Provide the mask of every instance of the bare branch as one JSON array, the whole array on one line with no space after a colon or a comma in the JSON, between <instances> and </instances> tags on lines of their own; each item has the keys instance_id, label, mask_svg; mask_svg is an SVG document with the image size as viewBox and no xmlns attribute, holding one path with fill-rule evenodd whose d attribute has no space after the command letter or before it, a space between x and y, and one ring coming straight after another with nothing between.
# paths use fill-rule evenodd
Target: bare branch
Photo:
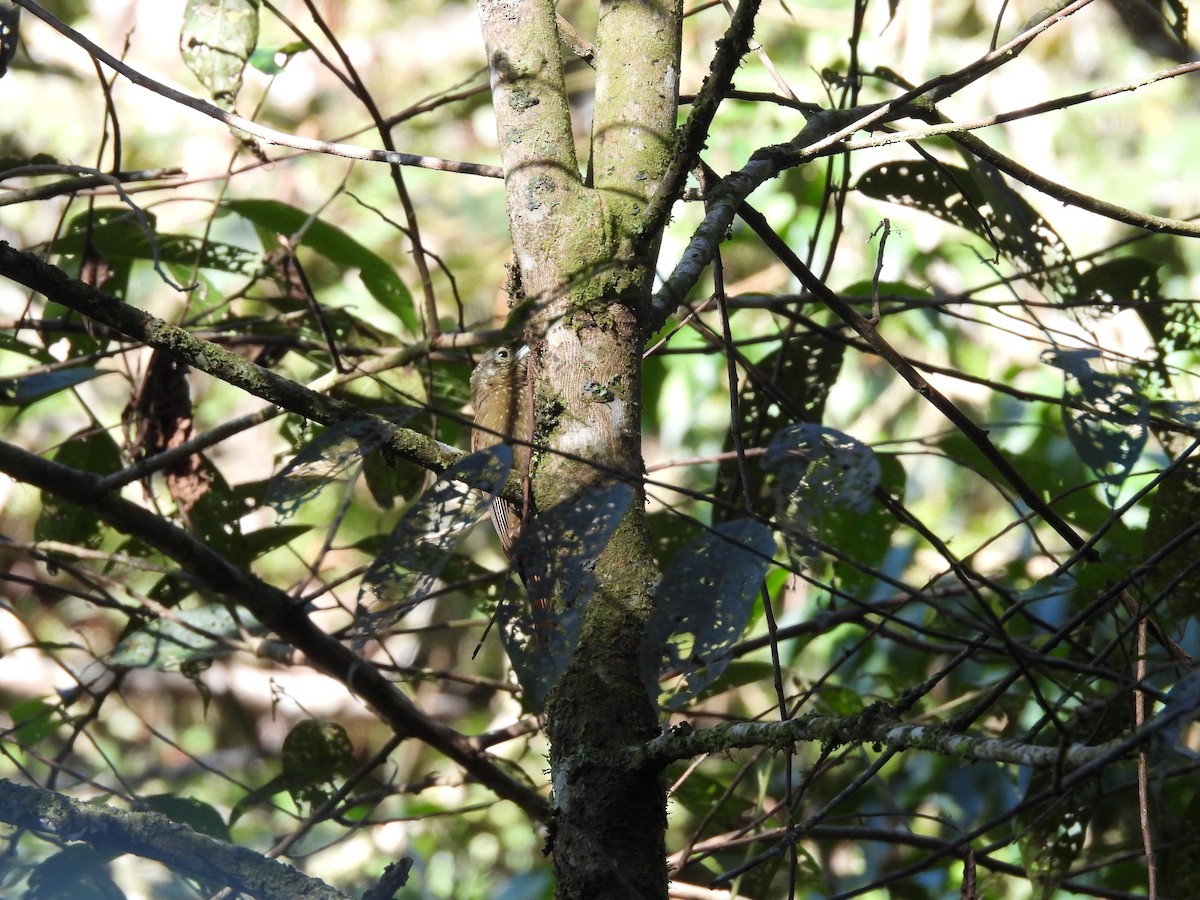
<instances>
[{"instance_id":1,"label":"bare branch","mask_svg":"<svg viewBox=\"0 0 1200 900\"><path fill-rule=\"evenodd\" d=\"M348 896L318 879L302 874L289 864L270 859L249 848L227 844L156 813L124 811L105 805L76 801L54 792L0 779L0 819L8 824L54 835L64 841L84 841L101 852L127 853L163 863L174 871L205 881L215 881L264 900L343 900Z\"/></svg>"},{"instance_id":2,"label":"bare branch","mask_svg":"<svg viewBox=\"0 0 1200 900\"><path fill-rule=\"evenodd\" d=\"M12 0L19 5L117 72L135 84L270 144L370 162L378 162L493 178L503 176L499 167L384 150L373 150L352 145L304 138L275 130L251 121L150 78L123 62L56 18L32 0Z\"/></svg>"},{"instance_id":3,"label":"bare branch","mask_svg":"<svg viewBox=\"0 0 1200 900\"><path fill-rule=\"evenodd\" d=\"M317 627L302 606L287 593L236 566L185 531L123 498L99 492L99 479L89 473L40 458L11 445L0 443L0 471L90 510L119 531L139 538L172 558L199 583L229 598L247 609L276 634L302 651L310 664L364 698L398 734L415 737L459 764L480 782L538 819L546 813L546 803L534 789L508 776L472 745L468 738L428 717L376 668Z\"/></svg>"}]
</instances>

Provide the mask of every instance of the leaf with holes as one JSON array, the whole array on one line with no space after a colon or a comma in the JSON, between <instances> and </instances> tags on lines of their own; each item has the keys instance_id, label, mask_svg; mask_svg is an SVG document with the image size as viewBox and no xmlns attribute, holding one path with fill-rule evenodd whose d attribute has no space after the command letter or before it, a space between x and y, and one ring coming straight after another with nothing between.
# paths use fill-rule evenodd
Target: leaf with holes
<instances>
[{"instance_id":1,"label":"leaf with holes","mask_svg":"<svg viewBox=\"0 0 1200 900\"><path fill-rule=\"evenodd\" d=\"M924 160L884 163L864 173L856 184L857 189L868 196L924 211L980 236L1016 265L1038 289L1052 291L1062 299L1073 300L1077 294L1075 262L1063 240L1037 211L1008 185L1001 174L990 165L974 159L970 169Z\"/></svg>"},{"instance_id":2,"label":"leaf with holes","mask_svg":"<svg viewBox=\"0 0 1200 900\"><path fill-rule=\"evenodd\" d=\"M526 708L538 710L550 690L559 679L577 645L582 627L584 611L597 586L593 568L627 511L633 495L628 485L617 483L586 490L579 495L542 512L532 519L511 549L515 567L524 574L529 602L511 593L499 602L497 616L504 644L523 691Z\"/></svg>"},{"instance_id":3,"label":"leaf with holes","mask_svg":"<svg viewBox=\"0 0 1200 900\"><path fill-rule=\"evenodd\" d=\"M232 110L241 87L243 71L257 44L259 28L259 0L188 0L184 13L180 37L180 52L186 65L204 86L218 105Z\"/></svg>"},{"instance_id":4,"label":"leaf with holes","mask_svg":"<svg viewBox=\"0 0 1200 900\"><path fill-rule=\"evenodd\" d=\"M346 730L338 723L307 720L298 723L285 737L281 753L282 773L289 792L297 803L318 804L326 799L337 780L351 774L356 766L352 743Z\"/></svg>"},{"instance_id":5,"label":"leaf with holes","mask_svg":"<svg viewBox=\"0 0 1200 900\"><path fill-rule=\"evenodd\" d=\"M688 542L669 562L656 591L653 610L645 631L641 653L642 676L651 697L658 698L660 676L676 674L678 681L661 705L676 709L694 697L720 677L729 661L728 651L742 634L776 547L771 530L755 520L743 519L717 525Z\"/></svg>"},{"instance_id":6,"label":"leaf with holes","mask_svg":"<svg viewBox=\"0 0 1200 900\"><path fill-rule=\"evenodd\" d=\"M471 527L487 515L495 495L504 485L512 465L512 448L506 445L498 445L469 455L442 474L433 485L418 497L397 523L383 549L365 573L359 593L356 630L361 636L381 634L431 594L450 555ZM369 594L388 604L381 612L370 612L365 598Z\"/></svg>"},{"instance_id":7,"label":"leaf with holes","mask_svg":"<svg viewBox=\"0 0 1200 900\"><path fill-rule=\"evenodd\" d=\"M758 363L743 383L739 405L742 442L745 447L761 447L768 436L787 423L799 419L817 422L822 420L827 399L841 369L845 345L816 333L800 333ZM740 484L741 468L736 458L720 463L717 492L724 497L730 495L727 486ZM752 483L743 494L756 498L760 496L762 475L758 464L752 461L748 469ZM779 402L779 387L785 385L789 403L785 406ZM725 443L724 450L728 452L736 449L731 436Z\"/></svg>"},{"instance_id":8,"label":"leaf with holes","mask_svg":"<svg viewBox=\"0 0 1200 900\"><path fill-rule=\"evenodd\" d=\"M1102 482L1109 505L1115 504L1121 486L1144 449L1148 437L1150 403L1135 380L1125 375L1101 372L1092 367L1091 361L1099 358L1099 351L1090 350L1044 351L1042 361L1065 371L1064 400L1062 415L1068 437L1083 461Z\"/></svg>"},{"instance_id":9,"label":"leaf with holes","mask_svg":"<svg viewBox=\"0 0 1200 900\"><path fill-rule=\"evenodd\" d=\"M341 476L365 455L383 446L389 435L388 427L378 420L364 417L344 421L331 426L318 433L267 485L265 503L275 508L281 520L295 514L304 503L312 499L327 485Z\"/></svg>"},{"instance_id":10,"label":"leaf with holes","mask_svg":"<svg viewBox=\"0 0 1200 900\"><path fill-rule=\"evenodd\" d=\"M764 458L763 467L774 475L771 487L777 522L783 532L790 553L799 563L818 554L818 542L833 530L843 534L854 532L854 520L870 510L874 493L880 482L881 468L873 451L852 436L828 427L812 424L799 424L782 429L774 435Z\"/></svg>"}]
</instances>

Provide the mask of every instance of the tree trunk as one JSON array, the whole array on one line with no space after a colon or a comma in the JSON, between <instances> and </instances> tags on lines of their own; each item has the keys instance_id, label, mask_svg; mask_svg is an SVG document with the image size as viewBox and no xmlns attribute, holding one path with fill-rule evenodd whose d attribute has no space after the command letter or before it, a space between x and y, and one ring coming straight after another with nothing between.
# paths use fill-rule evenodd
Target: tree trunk
<instances>
[{"instance_id":1,"label":"tree trunk","mask_svg":"<svg viewBox=\"0 0 1200 900\"><path fill-rule=\"evenodd\" d=\"M530 311L526 336L532 349L538 444L550 450L536 455L532 475L534 510L572 503L582 490L622 481L634 491L627 515L594 566L597 588L588 606L578 650L546 705L556 817L552 843L560 898L666 897L665 798L658 771L628 772L606 764L610 752L645 741L659 732L656 711L641 682L638 653L657 573L645 536L641 446L641 351L657 235L645 236L638 229L673 154L680 47L681 3L602 3L600 14L590 180L582 177L575 153L553 4L547 0L482 0L480 8L490 70L514 249Z\"/></svg>"}]
</instances>

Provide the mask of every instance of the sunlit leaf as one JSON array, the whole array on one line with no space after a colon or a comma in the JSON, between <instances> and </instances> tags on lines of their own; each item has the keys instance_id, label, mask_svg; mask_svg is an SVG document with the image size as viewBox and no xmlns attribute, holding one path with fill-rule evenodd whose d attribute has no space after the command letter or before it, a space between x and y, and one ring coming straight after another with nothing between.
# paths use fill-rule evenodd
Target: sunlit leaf
<instances>
[{"instance_id":1,"label":"sunlit leaf","mask_svg":"<svg viewBox=\"0 0 1200 900\"><path fill-rule=\"evenodd\" d=\"M244 68L257 43L259 26L259 0L188 0L184 12L180 38L180 49L184 62L208 91L218 105L232 108L240 90Z\"/></svg>"},{"instance_id":2,"label":"sunlit leaf","mask_svg":"<svg viewBox=\"0 0 1200 900\"><path fill-rule=\"evenodd\" d=\"M68 225L65 236L56 244L56 252L68 256L78 256L87 248L101 256L109 266L124 274L130 260L156 261L189 267L193 266L248 276L255 274L262 264L259 255L242 247L187 235L157 232L155 219L151 213L145 213L145 224L125 206L99 208L75 216Z\"/></svg>"},{"instance_id":3,"label":"sunlit leaf","mask_svg":"<svg viewBox=\"0 0 1200 900\"><path fill-rule=\"evenodd\" d=\"M300 40L291 42L277 47L257 47L248 59L250 65L268 75L276 75L283 72L293 56L311 49L307 41Z\"/></svg>"},{"instance_id":4,"label":"sunlit leaf","mask_svg":"<svg viewBox=\"0 0 1200 900\"><path fill-rule=\"evenodd\" d=\"M224 201L223 208L234 212L270 232L287 237L303 232L300 244L321 254L343 269L357 269L365 286L375 299L398 318L410 334L417 334L419 325L411 294L392 265L338 228L320 219L312 219L307 212L278 201L246 199Z\"/></svg>"},{"instance_id":5,"label":"sunlit leaf","mask_svg":"<svg viewBox=\"0 0 1200 900\"><path fill-rule=\"evenodd\" d=\"M11 733L15 743L22 747L33 748L45 737L50 734L63 723L62 709L57 705L50 704L38 698L34 698L15 703L8 709L12 724Z\"/></svg>"}]
</instances>

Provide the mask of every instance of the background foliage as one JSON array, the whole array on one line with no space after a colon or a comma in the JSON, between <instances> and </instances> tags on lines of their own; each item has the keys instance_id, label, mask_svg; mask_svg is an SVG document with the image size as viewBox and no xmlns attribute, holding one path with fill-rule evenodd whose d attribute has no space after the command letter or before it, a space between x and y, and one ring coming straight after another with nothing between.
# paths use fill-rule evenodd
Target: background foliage
<instances>
[{"instance_id":1,"label":"background foliage","mask_svg":"<svg viewBox=\"0 0 1200 900\"><path fill-rule=\"evenodd\" d=\"M1017 169L944 136L871 147L884 131L854 135L860 146L787 170L749 198L772 232L986 434L1027 488L1090 544L1077 554L982 452L979 436L954 425L816 297L749 217L735 220L713 266L647 347L644 426L651 529L665 574L658 598L681 617L706 589L714 615L644 654L648 682L660 681L665 725L702 727L815 713L868 726L877 702L908 722L1048 748L1125 738L1164 707L1189 722L1197 691L1178 656L1193 655L1200 484L1194 465L1200 331L1195 243L1028 186L1060 186L1144 214L1191 223L1200 203L1191 161L1200 130L1192 81L1173 76L1133 91L1050 108L975 133ZM501 181L408 166L401 187L384 166L255 142L95 65L86 51L27 14L1 90L9 125L0 136L0 236L109 293L303 384L384 359L370 375L320 387L448 444L465 448L470 355L443 336L500 325L509 251ZM258 623L183 577L166 557L47 492L0 481L0 745L8 777L83 799L163 813L198 830L287 860L349 893L366 890L397 857L415 861L406 897L551 897L538 828L417 740L404 740L339 684L280 654ZM393 616L362 590L386 548L435 529L446 508L417 498L431 481L362 424L322 429L295 415L266 416L254 396L175 364L7 281L0 285L0 410L6 443L108 478L195 435L214 435L207 447L124 487L124 494L285 591L405 689L427 716L475 738L522 778L544 790L545 746L490 619L506 592L501 554L485 528L393 563L419 580L421 601ZM1086 777L864 740L860 734L684 759L667 767L673 878L751 897L808 896L1193 896L1196 734L1179 723ZM388 121L395 147L409 154L495 165L495 132L474 4L445 2L265 3L239 94L209 67L179 1L44 5L132 67L284 133L375 147L374 116ZM974 60L1015 34L1037 3L766 3L732 97L722 104L702 159L719 174L739 169L758 148L791 140L814 108L872 103ZM1139 79L1192 58L1174 3L1094 2L937 107L960 123ZM14 896L192 896L213 891L153 863L11 826L0 854L0 892ZM688 7L681 92L695 94L730 16L722 3ZM705 214L702 202L677 203L660 254L665 278ZM572 57L567 78L584 158L591 72ZM594 28L594 7L564 2L559 9L584 35ZM720 554L729 538L775 560L771 567ZM95 171L144 174L83 184Z\"/></svg>"}]
</instances>

